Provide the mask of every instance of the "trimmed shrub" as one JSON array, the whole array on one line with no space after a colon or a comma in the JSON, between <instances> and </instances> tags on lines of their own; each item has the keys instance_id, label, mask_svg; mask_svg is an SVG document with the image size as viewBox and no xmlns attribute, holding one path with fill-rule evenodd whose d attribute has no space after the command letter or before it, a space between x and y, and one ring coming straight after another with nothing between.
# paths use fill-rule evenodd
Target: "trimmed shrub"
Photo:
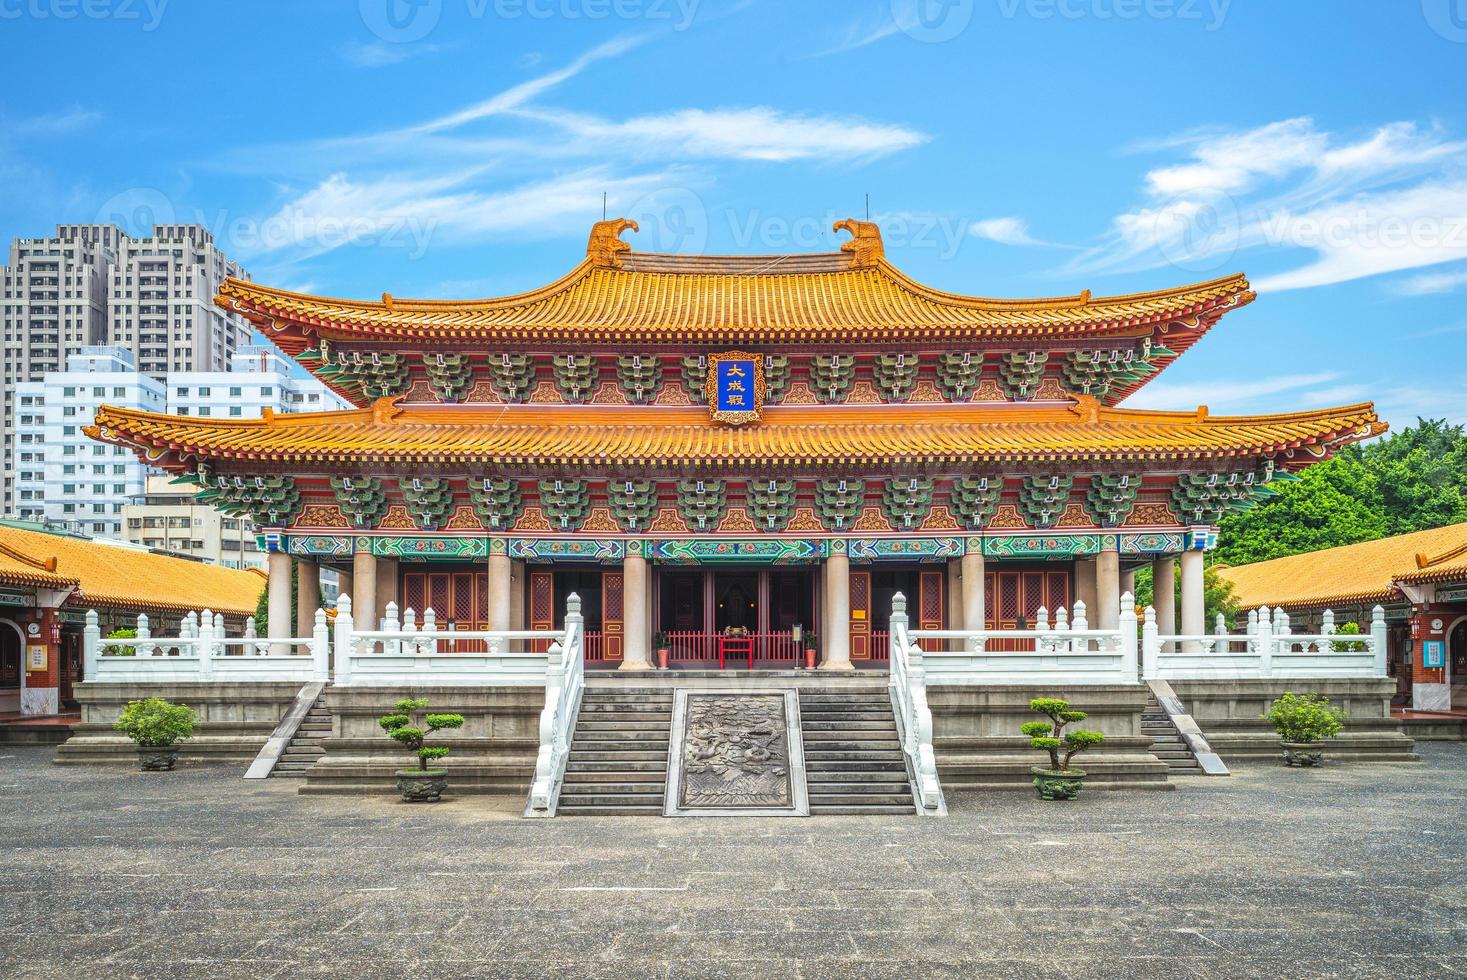
<instances>
[{"instance_id":1,"label":"trimmed shrub","mask_svg":"<svg viewBox=\"0 0 1467 980\"><path fill-rule=\"evenodd\" d=\"M169 746L192 735L197 719L195 712L186 705L172 703L159 697L128 702L113 726L114 730L125 734L141 747L156 748Z\"/></svg>"}]
</instances>

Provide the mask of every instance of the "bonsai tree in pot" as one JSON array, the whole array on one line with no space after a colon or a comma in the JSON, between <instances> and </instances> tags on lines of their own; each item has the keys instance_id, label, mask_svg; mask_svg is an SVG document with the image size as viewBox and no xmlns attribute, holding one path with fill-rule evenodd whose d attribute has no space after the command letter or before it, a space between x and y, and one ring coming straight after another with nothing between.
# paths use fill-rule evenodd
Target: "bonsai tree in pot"
<instances>
[{"instance_id":1,"label":"bonsai tree in pot","mask_svg":"<svg viewBox=\"0 0 1467 980\"><path fill-rule=\"evenodd\" d=\"M159 697L128 702L112 728L130 737L136 745L142 770L148 772L170 771L175 767L178 753L175 743L192 736L197 718L194 711L185 705L172 703Z\"/></svg>"},{"instance_id":2,"label":"bonsai tree in pot","mask_svg":"<svg viewBox=\"0 0 1467 980\"><path fill-rule=\"evenodd\" d=\"M1282 740L1284 765L1292 767L1313 767L1322 765L1324 745L1322 740L1335 736L1343 729L1343 710L1333 706L1326 696L1309 694L1298 695L1287 692L1274 701L1264 717L1270 721Z\"/></svg>"},{"instance_id":3,"label":"bonsai tree in pot","mask_svg":"<svg viewBox=\"0 0 1467 980\"><path fill-rule=\"evenodd\" d=\"M1050 763L1049 767L1032 766L1033 783L1041 798L1047 800L1068 800L1077 797L1086 773L1070 766L1073 756L1105 740L1101 732L1076 729L1065 732L1066 725L1085 720L1087 712L1071 709L1068 700L1056 698L1038 698L1030 701L1030 708L1046 717L1050 720L1027 722L1021 726L1021 731L1030 738L1030 747L1047 752Z\"/></svg>"},{"instance_id":4,"label":"bonsai tree in pot","mask_svg":"<svg viewBox=\"0 0 1467 980\"><path fill-rule=\"evenodd\" d=\"M428 767L429 761L444 758L450 751L446 746L428 746L425 741L438 730L462 728L465 721L462 715L446 713L425 713L420 724L413 716L429 707L429 698L401 699L394 706L395 712L379 719L379 724L389 736L406 747L415 755L418 761L418 769L397 770L397 786L402 800L410 802L437 802L447 785L447 769Z\"/></svg>"}]
</instances>

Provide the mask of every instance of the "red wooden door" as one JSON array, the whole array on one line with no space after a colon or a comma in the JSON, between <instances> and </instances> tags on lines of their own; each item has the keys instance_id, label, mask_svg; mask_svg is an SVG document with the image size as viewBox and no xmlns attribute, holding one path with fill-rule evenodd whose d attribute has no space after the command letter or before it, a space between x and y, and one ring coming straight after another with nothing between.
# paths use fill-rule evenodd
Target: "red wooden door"
<instances>
[{"instance_id":1,"label":"red wooden door","mask_svg":"<svg viewBox=\"0 0 1467 980\"><path fill-rule=\"evenodd\" d=\"M872 656L871 616L872 594L871 572L867 571L856 571L849 574L850 656L851 660L869 660Z\"/></svg>"},{"instance_id":2,"label":"red wooden door","mask_svg":"<svg viewBox=\"0 0 1467 980\"><path fill-rule=\"evenodd\" d=\"M623 573L619 571L604 571L602 575L602 659L610 661L619 661L623 659L625 638L624 602L624 584Z\"/></svg>"},{"instance_id":3,"label":"red wooden door","mask_svg":"<svg viewBox=\"0 0 1467 980\"><path fill-rule=\"evenodd\" d=\"M538 631L554 629L555 602L554 591L554 573L549 571L532 571L529 575L529 629ZM531 641L530 649L537 652L548 652L548 641Z\"/></svg>"},{"instance_id":4,"label":"red wooden door","mask_svg":"<svg viewBox=\"0 0 1467 980\"><path fill-rule=\"evenodd\" d=\"M1039 608L1044 607L1050 624L1054 623L1057 609L1069 607L1070 578L1068 572L1039 569L990 571L985 574L985 628L1009 630L1021 628L1033 629ZM999 640L988 644L992 650L1014 650L1028 648L1022 640Z\"/></svg>"}]
</instances>

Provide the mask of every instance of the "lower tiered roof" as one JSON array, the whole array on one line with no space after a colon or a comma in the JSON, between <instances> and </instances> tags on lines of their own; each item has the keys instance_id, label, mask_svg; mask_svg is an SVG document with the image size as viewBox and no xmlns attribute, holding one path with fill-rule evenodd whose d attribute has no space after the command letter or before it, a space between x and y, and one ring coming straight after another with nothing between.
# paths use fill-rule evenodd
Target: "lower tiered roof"
<instances>
[{"instance_id":1,"label":"lower tiered roof","mask_svg":"<svg viewBox=\"0 0 1467 980\"><path fill-rule=\"evenodd\" d=\"M1071 404L770 406L758 425L735 428L713 422L705 408L471 404L467 405L402 404L387 398L360 410L268 416L258 420L211 420L101 407L91 437L134 448L149 463L183 471L199 460L251 460L295 465L450 464L465 466L557 466L794 472L840 465L895 467L909 465L962 467L987 463L1074 460L1180 461L1275 456L1284 467L1317 461L1339 445L1376 435L1386 430L1369 404L1281 415L1213 417L1204 408L1190 413L1105 408L1086 395Z\"/></svg>"}]
</instances>

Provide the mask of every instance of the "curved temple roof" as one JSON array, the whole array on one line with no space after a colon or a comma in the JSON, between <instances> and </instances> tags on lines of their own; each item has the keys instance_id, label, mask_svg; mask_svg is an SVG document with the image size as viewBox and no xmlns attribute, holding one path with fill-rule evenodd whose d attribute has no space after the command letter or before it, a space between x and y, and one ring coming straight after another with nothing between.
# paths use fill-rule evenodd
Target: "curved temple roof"
<instances>
[{"instance_id":1,"label":"curved temple roof","mask_svg":"<svg viewBox=\"0 0 1467 980\"><path fill-rule=\"evenodd\" d=\"M360 410L273 416L258 420L206 420L103 407L86 433L97 439L136 448L146 461L176 469L188 468L192 459L288 462L295 464L445 463L466 466L603 466L616 464L675 469L747 470L751 464L794 471L846 464L977 466L987 463L1086 459L1156 461L1285 455L1284 466L1317 461L1339 445L1379 434L1386 429L1368 404L1286 415L1211 418L1204 409L1186 413L1107 409L1086 395L1073 404L770 406L757 426L732 428L712 422L705 408L639 407L634 409L556 405L399 405L387 398Z\"/></svg>"},{"instance_id":2,"label":"curved temple roof","mask_svg":"<svg viewBox=\"0 0 1467 980\"><path fill-rule=\"evenodd\" d=\"M837 253L769 256L683 256L633 252L618 236L636 223L617 218L594 226L585 259L560 280L530 292L498 298L464 301L406 300L384 294L381 302L341 300L288 292L230 278L222 285L215 303L249 318L287 352L295 356L315 345L312 336L334 341L390 341L400 346L497 347L600 345L743 346L896 344L946 346L1043 340L1145 337L1170 330L1164 346L1180 354L1225 312L1250 303L1255 295L1241 274L1193 285L1147 293L1097 298L1086 292L1070 297L1022 300L987 299L946 293L913 281L886 260L876 224L848 220L836 224L854 235Z\"/></svg>"}]
</instances>

